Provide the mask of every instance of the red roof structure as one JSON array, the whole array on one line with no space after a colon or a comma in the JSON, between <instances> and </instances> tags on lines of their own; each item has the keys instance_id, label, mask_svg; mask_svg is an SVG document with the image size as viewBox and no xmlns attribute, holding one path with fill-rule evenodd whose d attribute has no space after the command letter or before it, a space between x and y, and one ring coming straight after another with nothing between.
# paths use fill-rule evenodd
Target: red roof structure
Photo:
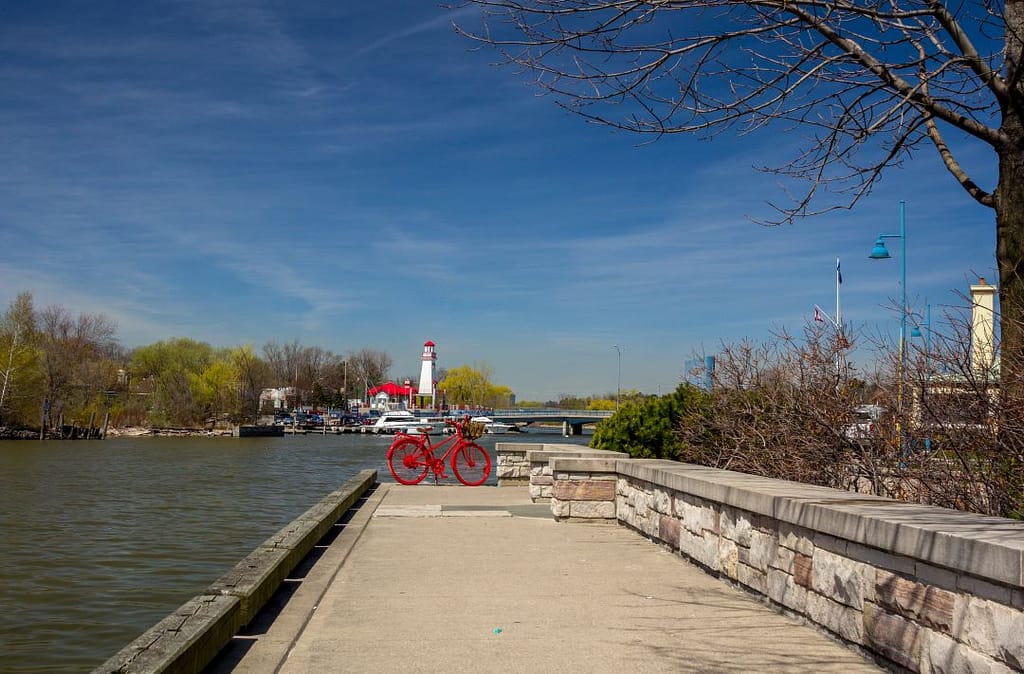
<instances>
[{"instance_id":1,"label":"red roof structure","mask_svg":"<svg viewBox=\"0 0 1024 674\"><path fill-rule=\"evenodd\" d=\"M401 397L413 395L417 394L417 387L412 385L408 386L402 386L393 382L387 382L369 390L369 395L374 396L381 392L385 393L391 397Z\"/></svg>"}]
</instances>

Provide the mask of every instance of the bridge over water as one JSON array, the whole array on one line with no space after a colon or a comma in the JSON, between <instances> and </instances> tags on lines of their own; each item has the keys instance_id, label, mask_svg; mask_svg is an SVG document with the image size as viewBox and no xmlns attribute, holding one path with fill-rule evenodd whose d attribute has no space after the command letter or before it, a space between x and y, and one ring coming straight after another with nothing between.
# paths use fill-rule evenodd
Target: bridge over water
<instances>
[{"instance_id":1,"label":"bridge over water","mask_svg":"<svg viewBox=\"0 0 1024 674\"><path fill-rule=\"evenodd\" d=\"M560 422L563 427L563 435L580 435L585 424L592 424L612 416L615 412L611 410L570 410L551 408L538 408L534 409L497 409L487 415L497 421L508 423L523 424Z\"/></svg>"}]
</instances>

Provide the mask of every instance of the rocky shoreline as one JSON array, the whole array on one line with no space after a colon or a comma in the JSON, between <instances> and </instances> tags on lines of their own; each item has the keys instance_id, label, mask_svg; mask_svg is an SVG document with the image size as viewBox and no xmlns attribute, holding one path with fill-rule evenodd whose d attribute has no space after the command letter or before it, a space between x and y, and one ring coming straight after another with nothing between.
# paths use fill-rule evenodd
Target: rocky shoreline
<instances>
[{"instance_id":1,"label":"rocky shoreline","mask_svg":"<svg viewBox=\"0 0 1024 674\"><path fill-rule=\"evenodd\" d=\"M135 427L115 428L107 429L107 437L208 437L223 437L232 435L232 429L176 428L161 428ZM4 427L0 427L0 440L39 440L39 430L19 429Z\"/></svg>"},{"instance_id":2,"label":"rocky shoreline","mask_svg":"<svg viewBox=\"0 0 1024 674\"><path fill-rule=\"evenodd\" d=\"M0 440L9 439L38 439L39 435L38 431L34 431L23 429L17 429L6 427L0 427Z\"/></svg>"},{"instance_id":3,"label":"rocky shoreline","mask_svg":"<svg viewBox=\"0 0 1024 674\"><path fill-rule=\"evenodd\" d=\"M219 428L212 429L202 428L158 428L136 427L129 427L125 428L108 428L107 437L134 437L157 436L196 437L219 437L232 435L232 430Z\"/></svg>"}]
</instances>

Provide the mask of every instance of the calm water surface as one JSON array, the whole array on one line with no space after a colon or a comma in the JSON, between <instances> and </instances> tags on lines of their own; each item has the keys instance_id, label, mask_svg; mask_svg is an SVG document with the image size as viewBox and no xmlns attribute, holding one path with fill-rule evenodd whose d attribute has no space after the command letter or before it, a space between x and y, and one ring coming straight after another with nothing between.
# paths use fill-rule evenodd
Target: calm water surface
<instances>
[{"instance_id":1,"label":"calm water surface","mask_svg":"<svg viewBox=\"0 0 1024 674\"><path fill-rule=\"evenodd\" d=\"M273 533L362 469L377 469L380 481L390 480L384 457L391 438L359 434L258 439L214 438L123 438L100 441L11 441L0 443L0 672L82 672L94 668L189 598L197 594ZM484 438L480 443L492 451L495 442L571 442L585 444L591 437L562 438L559 433L534 433Z\"/></svg>"}]
</instances>

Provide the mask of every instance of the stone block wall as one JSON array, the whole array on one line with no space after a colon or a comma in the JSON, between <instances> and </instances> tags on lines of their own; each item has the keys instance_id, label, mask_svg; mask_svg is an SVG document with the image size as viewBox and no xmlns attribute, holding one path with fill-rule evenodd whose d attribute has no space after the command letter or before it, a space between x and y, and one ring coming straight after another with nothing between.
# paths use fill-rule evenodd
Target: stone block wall
<instances>
[{"instance_id":1,"label":"stone block wall","mask_svg":"<svg viewBox=\"0 0 1024 674\"><path fill-rule=\"evenodd\" d=\"M818 487L669 462L618 460L614 508L617 520L721 576L896 666L914 672L1024 672L1024 523L899 502ZM554 516L574 518L570 498L568 511L552 507ZM567 476L579 475L570 462L562 462Z\"/></svg>"},{"instance_id":2,"label":"stone block wall","mask_svg":"<svg viewBox=\"0 0 1024 674\"><path fill-rule=\"evenodd\" d=\"M530 483L530 466L526 456L529 450L542 449L544 445L540 443L504 443L498 442L496 446L496 463L495 467L498 487L511 486L522 486Z\"/></svg>"},{"instance_id":3,"label":"stone block wall","mask_svg":"<svg viewBox=\"0 0 1024 674\"><path fill-rule=\"evenodd\" d=\"M550 500L552 515L558 520L585 521L616 521L616 507L617 479L615 458L551 458L549 462L552 473L551 495Z\"/></svg>"},{"instance_id":4,"label":"stone block wall","mask_svg":"<svg viewBox=\"0 0 1024 674\"><path fill-rule=\"evenodd\" d=\"M627 454L619 452L586 448L570 445L545 445L543 449L530 451L526 454L530 469L529 492L532 502L541 502L550 501L553 497L555 479L552 459L571 458L588 458L611 459L628 458ZM611 465L611 476L614 472L614 460Z\"/></svg>"},{"instance_id":5,"label":"stone block wall","mask_svg":"<svg viewBox=\"0 0 1024 674\"><path fill-rule=\"evenodd\" d=\"M533 502L545 502L551 499L554 481L550 460L559 457L585 457L628 458L628 454L590 448L575 444L561 443L496 443L497 461L498 486L516 486L529 485L529 494Z\"/></svg>"}]
</instances>

